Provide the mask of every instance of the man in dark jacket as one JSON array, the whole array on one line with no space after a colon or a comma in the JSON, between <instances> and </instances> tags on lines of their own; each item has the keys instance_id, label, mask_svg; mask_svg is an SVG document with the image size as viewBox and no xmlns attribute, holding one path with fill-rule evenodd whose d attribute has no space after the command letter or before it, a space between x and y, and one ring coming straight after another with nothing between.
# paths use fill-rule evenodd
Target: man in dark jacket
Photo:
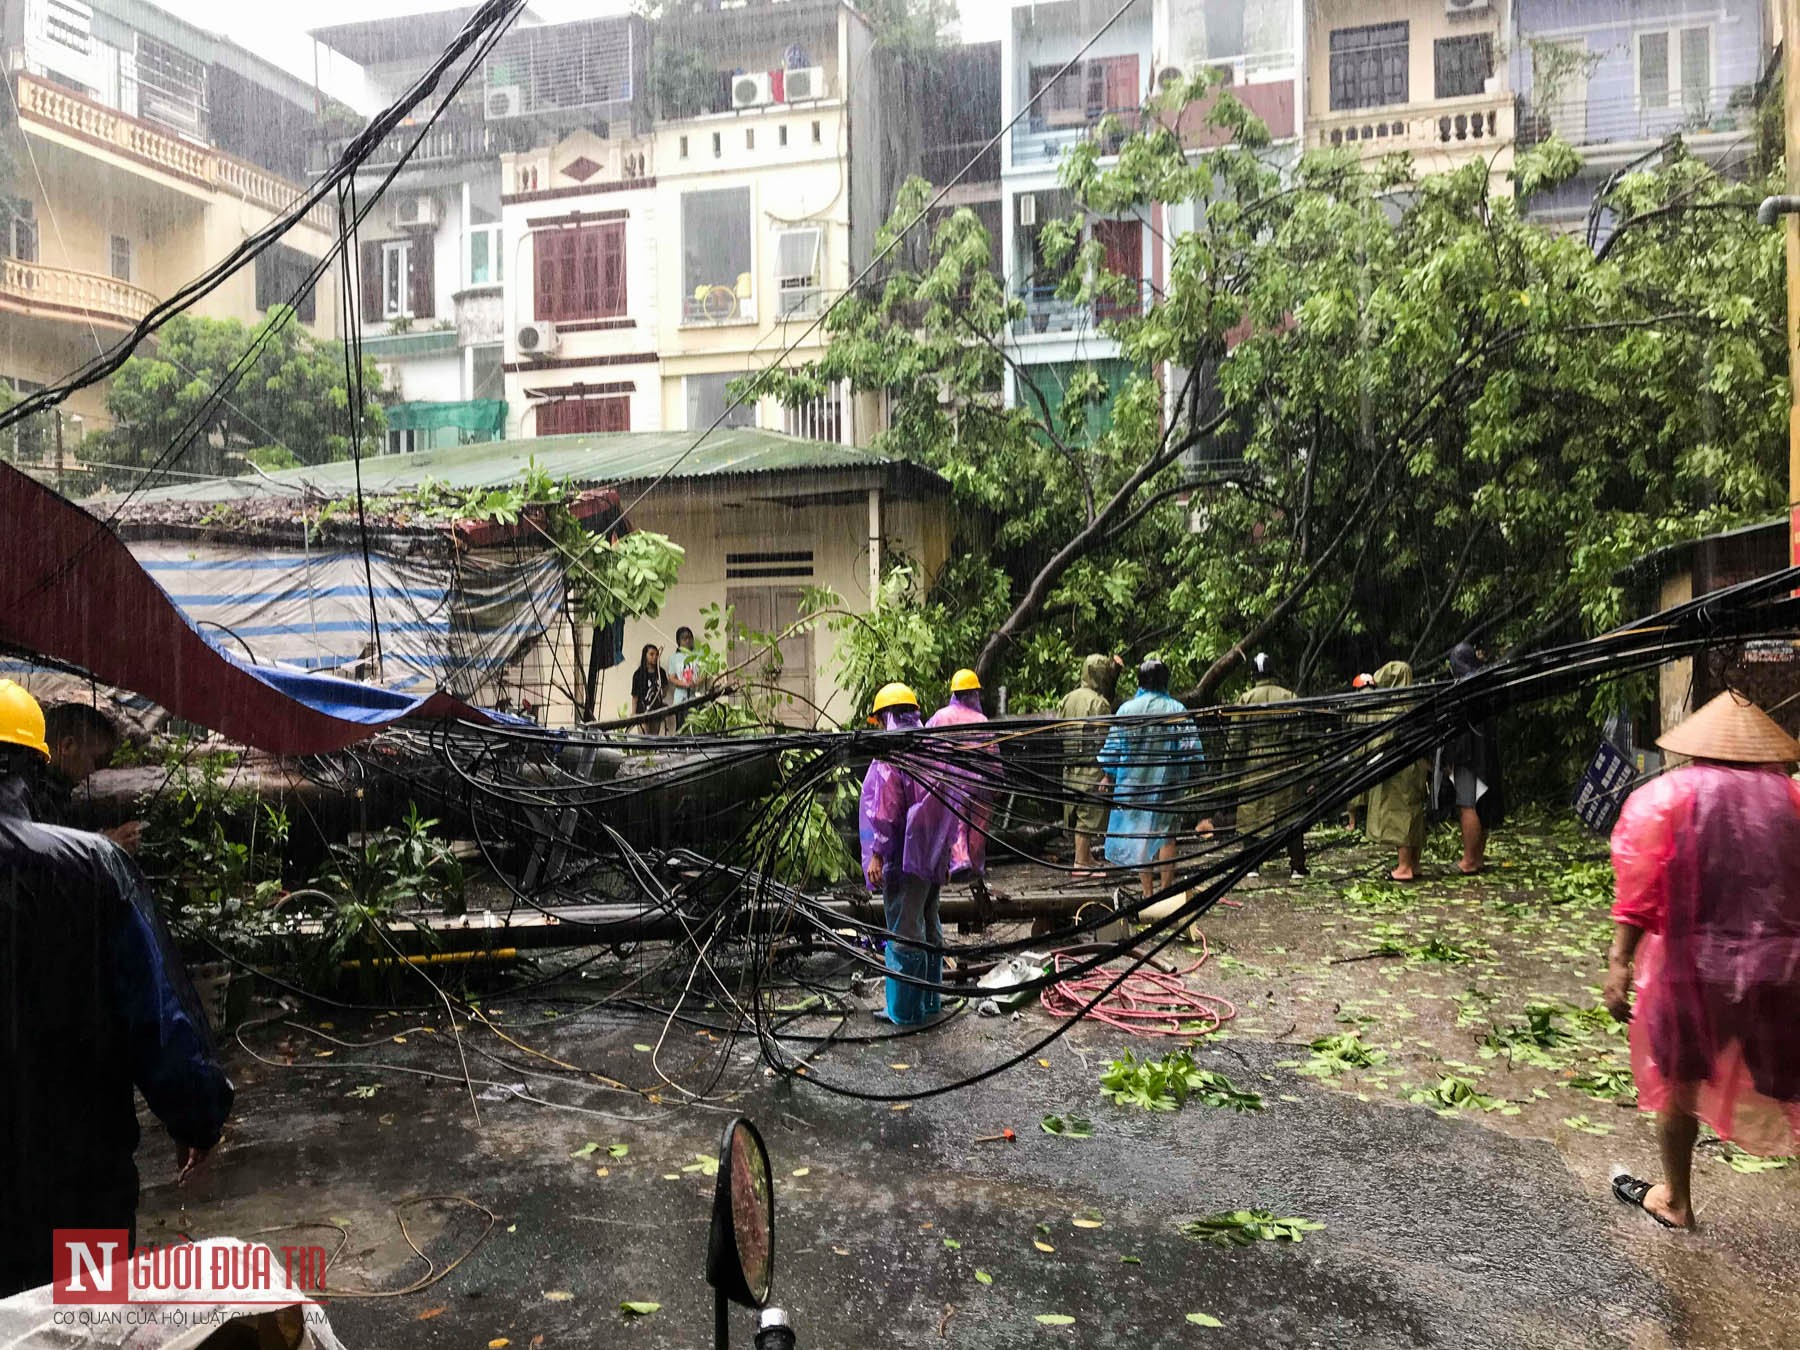
<instances>
[{"instance_id":1,"label":"man in dark jacket","mask_svg":"<svg viewBox=\"0 0 1800 1350\"><path fill-rule=\"evenodd\" d=\"M133 1084L174 1139L183 1177L218 1143L234 1091L218 1063L197 998L138 872L118 846L100 836L36 823L30 814L34 780L48 760L41 712L24 689L0 680L0 1247L0 1298L53 1279L54 1229L122 1229L134 1244L138 1180L133 1158L139 1137Z\"/></svg>"}]
</instances>

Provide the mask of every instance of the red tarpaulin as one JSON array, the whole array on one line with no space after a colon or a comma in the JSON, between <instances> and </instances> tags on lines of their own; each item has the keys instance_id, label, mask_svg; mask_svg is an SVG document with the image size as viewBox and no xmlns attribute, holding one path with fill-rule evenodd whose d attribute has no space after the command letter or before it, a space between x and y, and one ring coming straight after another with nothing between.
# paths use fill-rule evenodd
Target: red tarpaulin
<instances>
[{"instance_id":1,"label":"red tarpaulin","mask_svg":"<svg viewBox=\"0 0 1800 1350\"><path fill-rule=\"evenodd\" d=\"M219 650L205 640L107 525L11 466L0 464L0 641L27 654L77 666L101 682L142 694L180 717L245 745L282 755L324 753L364 740L387 724L409 716L489 722L496 719L445 693L420 699L332 677L254 667Z\"/></svg>"}]
</instances>

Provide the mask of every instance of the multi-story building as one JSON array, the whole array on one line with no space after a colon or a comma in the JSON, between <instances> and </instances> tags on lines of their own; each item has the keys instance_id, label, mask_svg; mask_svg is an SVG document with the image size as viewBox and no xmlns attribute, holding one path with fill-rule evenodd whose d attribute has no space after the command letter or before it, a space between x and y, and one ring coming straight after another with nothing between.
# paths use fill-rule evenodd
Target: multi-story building
<instances>
[{"instance_id":1,"label":"multi-story building","mask_svg":"<svg viewBox=\"0 0 1800 1350\"><path fill-rule=\"evenodd\" d=\"M113 344L155 306L223 257L300 196L307 133L316 119L315 91L270 64L141 0L6 0L0 7L0 35L14 125L5 133L12 162L0 235L0 381L20 393L60 380ZM277 304L294 304L301 322L323 337L338 331L335 271L299 295L304 278L335 242L332 214L317 209L275 245L193 307L197 315L255 323ZM41 459L59 439L74 458L83 434L110 426L103 385L80 391L39 426L17 428L5 450L19 459Z\"/></svg>"},{"instance_id":2,"label":"multi-story building","mask_svg":"<svg viewBox=\"0 0 1800 1350\"><path fill-rule=\"evenodd\" d=\"M1504 185L1514 147L1515 111L1504 59L1511 31L1508 11L1514 0L1307 0L1305 138L1310 146L1350 146L1370 160L1406 151L1422 175L1454 169L1478 156L1488 163L1497 190Z\"/></svg>"},{"instance_id":3,"label":"multi-story building","mask_svg":"<svg viewBox=\"0 0 1800 1350\"><path fill-rule=\"evenodd\" d=\"M612 430L703 430L713 425L752 426L843 444L865 442L875 429L873 403L832 390L804 409L787 409L768 397L733 406L730 383L780 360L794 366L818 356L826 337L819 318L867 261L903 167L886 136L903 123L905 109L884 96L884 68L867 21L841 0L763 0L730 10L666 17L653 32L654 117L648 125L636 114L590 125L504 158L504 227L518 246L519 266L506 283L506 372L509 419L517 434Z\"/></svg>"},{"instance_id":4,"label":"multi-story building","mask_svg":"<svg viewBox=\"0 0 1800 1350\"><path fill-rule=\"evenodd\" d=\"M1514 0L1517 29L1510 65L1518 100L1518 139L1523 147L1557 134L1581 151L1584 166L1577 177L1531 205L1540 218L1575 221L1585 217L1596 191L1612 173L1656 154L1668 137L1679 134L1689 151L1729 171L1748 168L1754 156L1754 112L1758 83L1766 68L1770 43L1764 4L1754 0Z\"/></svg>"},{"instance_id":5,"label":"multi-story building","mask_svg":"<svg viewBox=\"0 0 1800 1350\"><path fill-rule=\"evenodd\" d=\"M363 350L378 364L396 401L388 408L387 450L401 452L498 439L508 430L505 381L506 274L521 261L518 235L503 226L503 155L529 147L570 128L630 121L643 96L647 51L643 21L624 17L546 27L525 12L434 122L420 118L396 129L366 162L358 176L359 191L372 192L400 167L359 234L357 295ZM315 31L314 38L361 66L378 100L388 103L410 87L467 21L469 10L351 23ZM335 159L356 127L324 127L314 137L315 168Z\"/></svg>"},{"instance_id":6,"label":"multi-story building","mask_svg":"<svg viewBox=\"0 0 1800 1350\"><path fill-rule=\"evenodd\" d=\"M1002 39L1002 122L1016 123L1003 144L1002 173L1004 200L1002 252L1012 290L1025 308L1010 337L1019 372L1007 394L1014 404L1043 399L1052 410L1059 409L1068 380L1079 366L1090 366L1115 388L1127 374L1116 339L1104 332L1105 321L1131 313L1138 301L1115 299L1092 305L1073 303L1056 294L1067 263L1052 258L1045 244L1047 226L1071 213L1075 204L1059 181L1062 154L1071 146L1101 135L1121 139L1124 129L1134 128L1157 71L1154 49L1157 0L1137 0L1096 40L1090 41L1118 6L1099 0L1014 0ZM1150 220L1138 213L1090 221L1083 232L1101 244L1108 270L1148 287L1156 254Z\"/></svg>"}]
</instances>

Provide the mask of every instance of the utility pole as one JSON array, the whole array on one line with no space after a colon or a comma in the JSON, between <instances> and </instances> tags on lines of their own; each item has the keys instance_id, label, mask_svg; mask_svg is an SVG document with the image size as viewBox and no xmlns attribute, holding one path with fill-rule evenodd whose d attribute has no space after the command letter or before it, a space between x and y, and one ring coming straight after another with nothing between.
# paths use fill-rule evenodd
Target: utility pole
<instances>
[{"instance_id":1,"label":"utility pole","mask_svg":"<svg viewBox=\"0 0 1800 1350\"><path fill-rule=\"evenodd\" d=\"M54 479L55 489L60 496L64 494L64 456L63 421L61 409L52 409L54 421ZM1792 264L1792 242L1790 238L1790 268ZM1793 306L1790 301L1790 314Z\"/></svg>"},{"instance_id":2,"label":"utility pole","mask_svg":"<svg viewBox=\"0 0 1800 1350\"><path fill-rule=\"evenodd\" d=\"M1787 309L1790 381L1789 485L1790 542L1790 565L1800 565L1800 215L1789 214L1785 217L1787 280ZM1791 195L1800 194L1800 0L1779 0L1783 57L1786 190Z\"/></svg>"}]
</instances>

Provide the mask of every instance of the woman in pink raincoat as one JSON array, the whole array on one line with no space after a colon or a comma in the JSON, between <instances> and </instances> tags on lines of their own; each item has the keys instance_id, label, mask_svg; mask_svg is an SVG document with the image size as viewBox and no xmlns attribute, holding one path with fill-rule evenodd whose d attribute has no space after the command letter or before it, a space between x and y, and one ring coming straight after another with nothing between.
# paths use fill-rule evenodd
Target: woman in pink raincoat
<instances>
[{"instance_id":1,"label":"woman in pink raincoat","mask_svg":"<svg viewBox=\"0 0 1800 1350\"><path fill-rule=\"evenodd\" d=\"M1644 1209L1665 1226L1689 1228L1694 1221L1690 1187L1693 1149L1701 1121L1746 1151L1767 1156L1800 1153L1800 874L1800 788L1780 767L1800 759L1800 745L1748 700L1726 692L1659 740L1660 747L1693 760L1631 794L1613 834L1616 931L1603 998L1616 1017L1630 1022L1631 1055L1640 1109L1657 1113L1663 1179L1653 1184L1622 1173L1612 1183L1618 1199Z\"/></svg>"},{"instance_id":2,"label":"woman in pink raincoat","mask_svg":"<svg viewBox=\"0 0 1800 1350\"><path fill-rule=\"evenodd\" d=\"M987 833L995 784L1000 774L1000 760L989 741L976 742L965 735L957 737L945 747L964 758L979 754L992 763L972 764L959 774L946 774L946 803L955 820L955 833L951 844L951 880L980 879L985 876ZM952 676L950 701L927 721L928 728L968 725L989 721L981 704L981 685L975 670L961 669Z\"/></svg>"},{"instance_id":3,"label":"woman in pink raincoat","mask_svg":"<svg viewBox=\"0 0 1800 1350\"><path fill-rule=\"evenodd\" d=\"M940 1011L943 968L943 937L939 913L939 889L949 875L950 848L956 822L943 800L910 771L886 760L873 760L861 786L859 831L865 878L870 890L882 892L888 933L885 964L893 974L886 982L885 1018L899 1025L915 1025ZM917 730L922 728L917 697L909 687L893 682L877 692L872 708L883 731Z\"/></svg>"}]
</instances>

